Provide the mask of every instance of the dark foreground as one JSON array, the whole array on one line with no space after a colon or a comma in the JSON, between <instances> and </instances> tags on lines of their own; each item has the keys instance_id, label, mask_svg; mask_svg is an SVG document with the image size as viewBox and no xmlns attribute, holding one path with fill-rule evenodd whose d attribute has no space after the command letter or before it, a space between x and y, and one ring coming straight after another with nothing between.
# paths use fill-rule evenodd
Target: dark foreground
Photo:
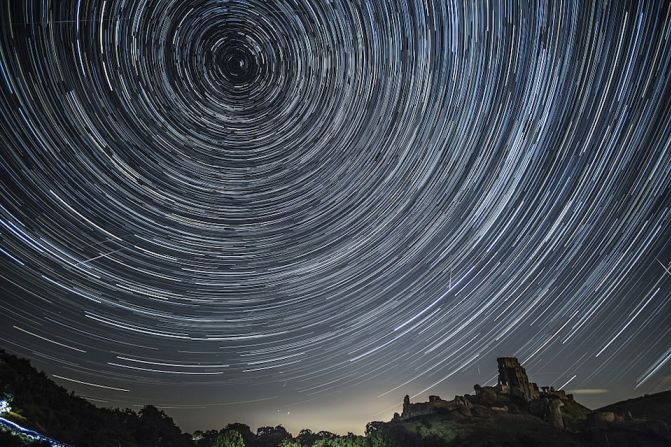
<instances>
[{"instance_id":1,"label":"dark foreground","mask_svg":"<svg viewBox=\"0 0 671 447\"><path fill-rule=\"evenodd\" d=\"M456 446L501 447L606 446L611 447L640 446L671 446L671 391L616 403L593 412L576 402L560 390L538 389L535 384L526 382L524 370L507 369L499 363L500 383L495 387L476 387L475 395L458 396L447 402L434 395L430 402L416 403L404 402L402 414L397 414L392 421L368 423L365 437L351 434L341 436L326 432L303 430L294 437L282 427L260 427L255 433L245 424L229 424L222 429L184 434L164 412L152 406L147 406L138 411L99 408L60 387L32 367L29 362L0 350L0 446L151 447L411 447ZM521 385L514 376L505 376L510 372L523 374Z\"/></svg>"}]
</instances>

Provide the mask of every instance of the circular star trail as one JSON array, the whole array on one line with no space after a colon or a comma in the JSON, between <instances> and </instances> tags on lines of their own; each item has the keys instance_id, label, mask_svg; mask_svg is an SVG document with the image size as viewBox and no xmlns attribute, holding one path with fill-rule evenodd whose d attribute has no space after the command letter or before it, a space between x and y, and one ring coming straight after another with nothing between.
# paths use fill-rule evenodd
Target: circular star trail
<instances>
[{"instance_id":1,"label":"circular star trail","mask_svg":"<svg viewBox=\"0 0 671 447\"><path fill-rule=\"evenodd\" d=\"M465 392L454 384L490 381L496 355L517 355L537 381L577 389L605 388L618 395L668 388L671 376L671 7L665 2L470 3L437 1L161 0L8 0L0 8L0 176L1 345L29 357L62 384L106 405L154 403L176 410L187 426L240 419L271 423L280 413L303 414L303 421L280 420L292 429L312 422L307 411L363 395L367 402L353 413L360 425L399 402L398 395Z\"/></svg>"}]
</instances>

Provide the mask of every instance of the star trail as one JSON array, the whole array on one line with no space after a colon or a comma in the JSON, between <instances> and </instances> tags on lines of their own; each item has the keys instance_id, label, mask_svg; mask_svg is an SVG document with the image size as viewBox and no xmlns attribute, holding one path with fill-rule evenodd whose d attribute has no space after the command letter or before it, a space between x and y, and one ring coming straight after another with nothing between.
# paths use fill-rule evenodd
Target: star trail
<instances>
[{"instance_id":1,"label":"star trail","mask_svg":"<svg viewBox=\"0 0 671 447\"><path fill-rule=\"evenodd\" d=\"M0 6L0 346L29 358L57 382L101 405L129 407L153 404L165 409L186 430L223 427L228 422L361 432L367 421L391 417L404 396L454 395L495 380L495 356L517 355L537 382L568 387L589 405L671 388L671 5L667 2L500 2L332 0L5 0Z\"/></svg>"}]
</instances>

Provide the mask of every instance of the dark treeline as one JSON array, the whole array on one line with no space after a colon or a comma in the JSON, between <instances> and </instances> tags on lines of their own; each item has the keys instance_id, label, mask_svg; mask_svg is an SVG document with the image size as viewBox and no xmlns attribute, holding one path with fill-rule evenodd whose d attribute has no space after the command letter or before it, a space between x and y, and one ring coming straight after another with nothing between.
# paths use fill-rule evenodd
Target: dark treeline
<instances>
[{"instance_id":1,"label":"dark treeline","mask_svg":"<svg viewBox=\"0 0 671 447\"><path fill-rule=\"evenodd\" d=\"M413 435L408 433L397 433L384 429L384 424L368 423L367 436L347 435L341 436L325 431L315 432L304 430L294 436L281 426L258 428L255 433L247 425L239 423L230 424L219 430L199 431L192 435L183 433L170 417L154 406L146 406L139 411L99 408L54 383L45 374L34 369L28 360L19 358L0 349L0 395L10 398L13 411L12 417L17 423L65 443L78 447L288 447L362 447L399 446L408 447L423 445L435 445L426 440L408 439ZM45 444L37 443L28 444L0 429L0 445L6 447Z\"/></svg>"}]
</instances>

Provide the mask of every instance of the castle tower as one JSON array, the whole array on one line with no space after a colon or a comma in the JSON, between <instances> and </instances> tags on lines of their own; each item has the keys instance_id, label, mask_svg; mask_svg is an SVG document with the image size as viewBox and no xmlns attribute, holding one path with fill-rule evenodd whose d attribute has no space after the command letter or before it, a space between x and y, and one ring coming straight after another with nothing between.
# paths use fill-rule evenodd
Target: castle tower
<instances>
[{"instance_id":1,"label":"castle tower","mask_svg":"<svg viewBox=\"0 0 671 447\"><path fill-rule=\"evenodd\" d=\"M525 370L520 364L517 358L510 357L497 358L499 375L498 380L499 387L502 391L522 398L527 401L534 399L538 397L538 393L530 382Z\"/></svg>"}]
</instances>

